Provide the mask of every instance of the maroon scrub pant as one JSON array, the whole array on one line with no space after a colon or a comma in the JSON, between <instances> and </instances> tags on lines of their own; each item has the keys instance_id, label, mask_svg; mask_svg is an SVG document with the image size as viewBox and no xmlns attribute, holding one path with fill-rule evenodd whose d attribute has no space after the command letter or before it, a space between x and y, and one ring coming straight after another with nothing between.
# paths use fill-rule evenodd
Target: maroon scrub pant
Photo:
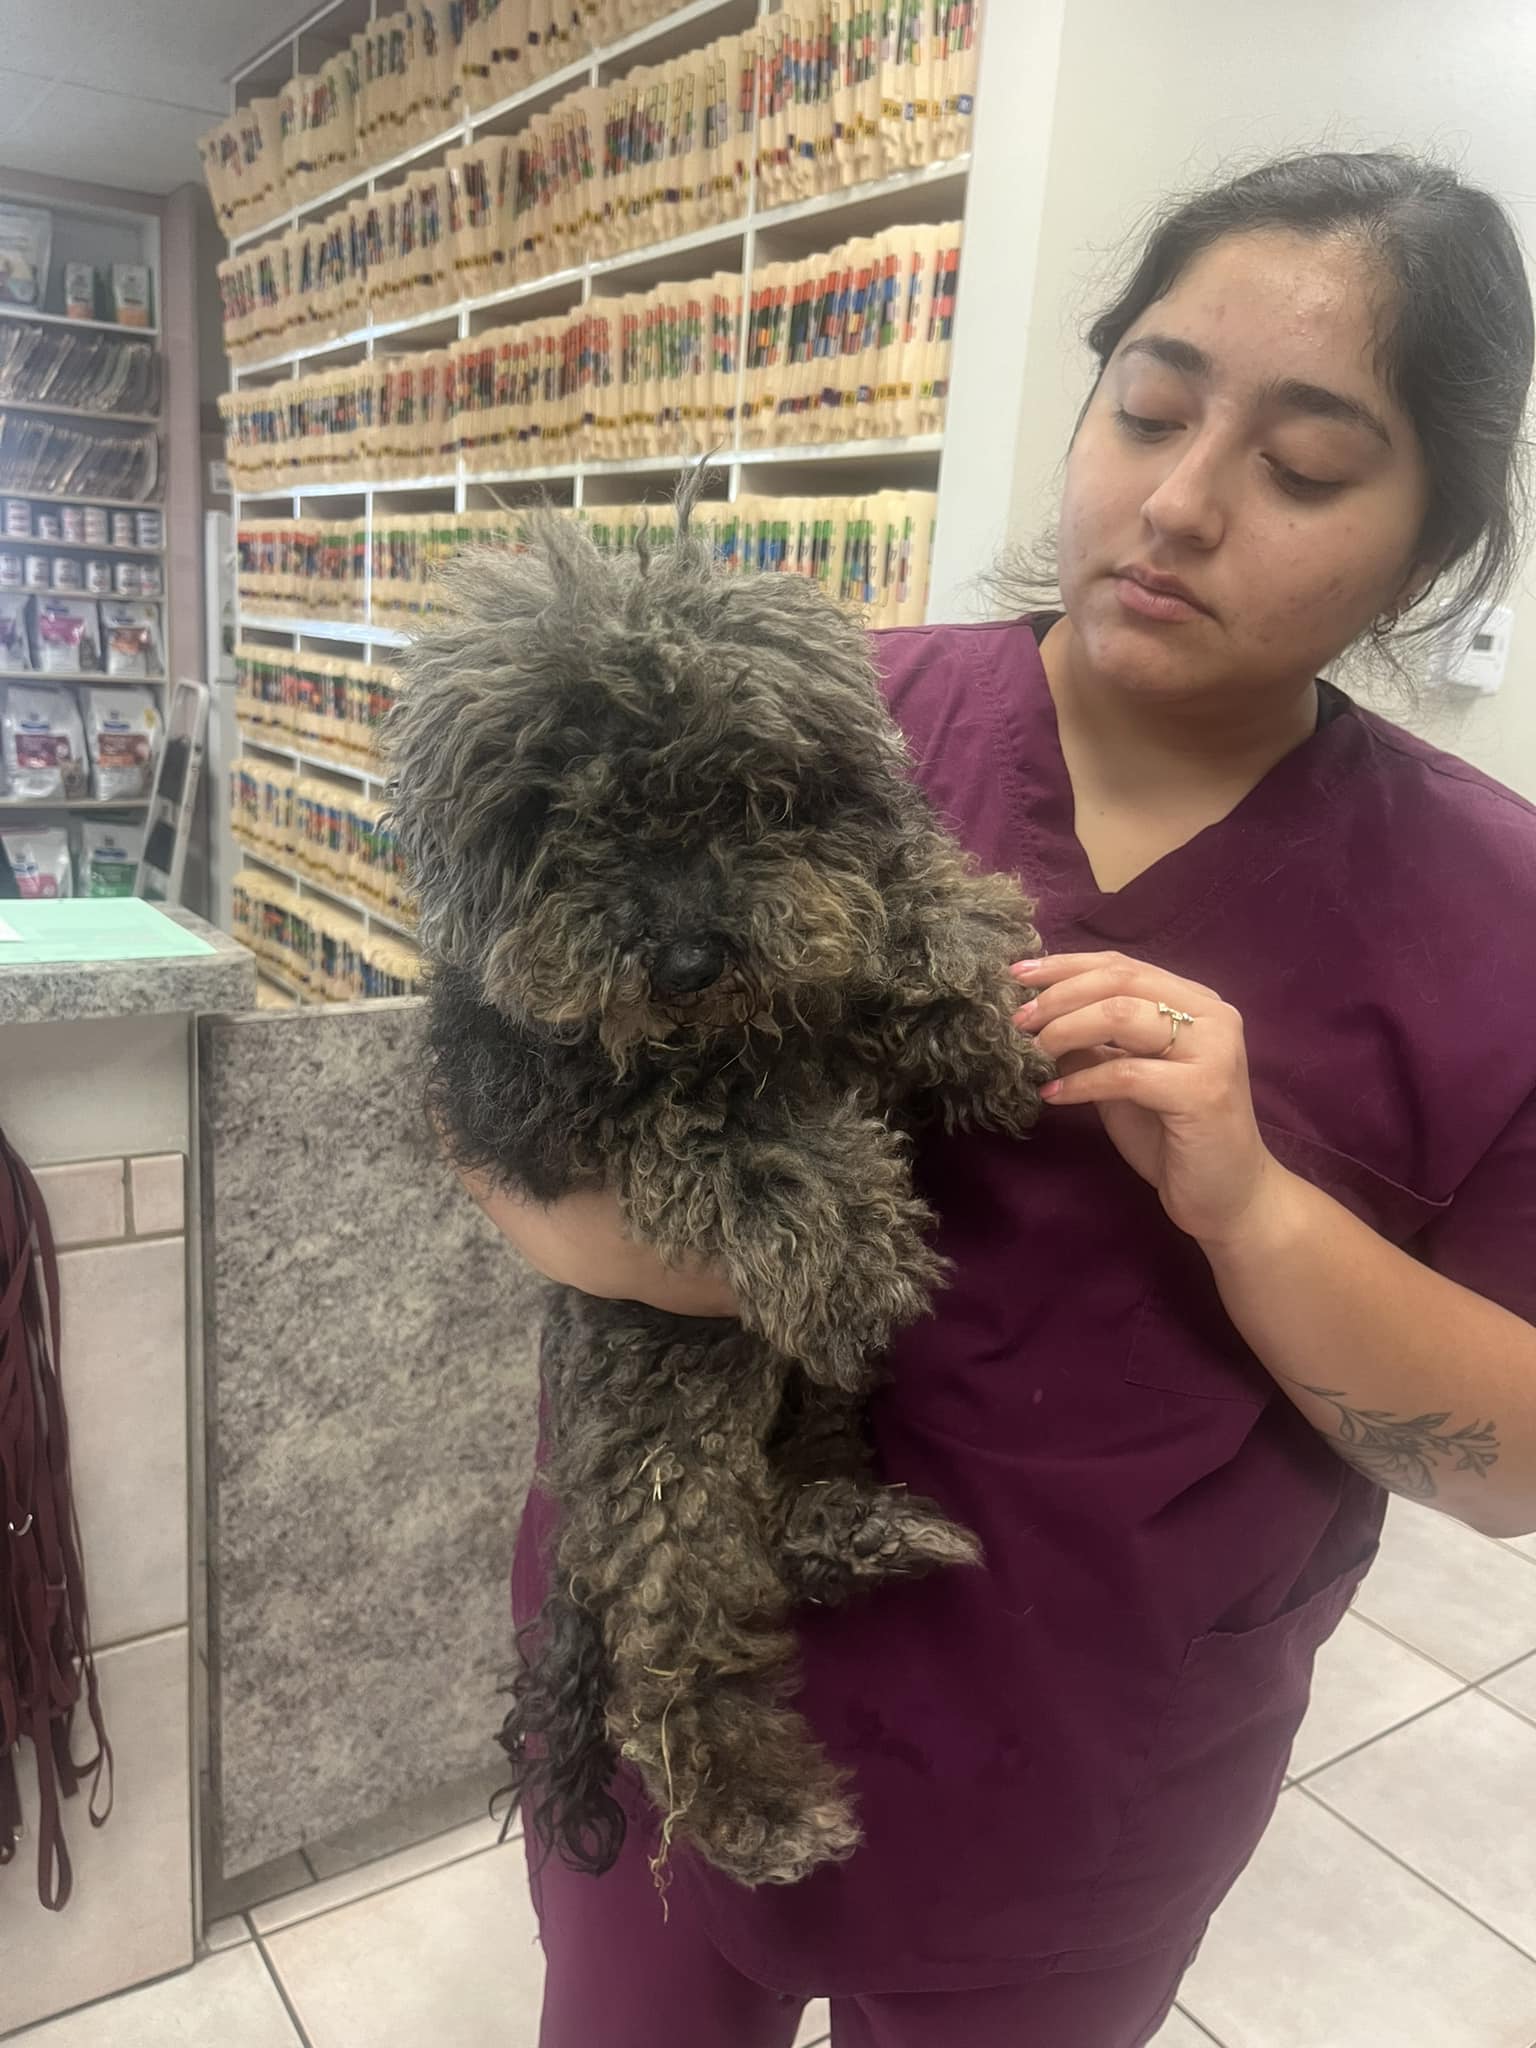
<instances>
[{"instance_id":1,"label":"maroon scrub pant","mask_svg":"<svg viewBox=\"0 0 1536 2048\"><path fill-rule=\"evenodd\" d=\"M539 2048L792 2048L803 2003L764 1988L728 1964L688 1914L675 1889L665 1921L646 1859L632 1832L616 1866L601 1879L571 1873L553 1856L531 1875L547 1969ZM1166 2019L1191 1955L1183 1948L1121 1967L1040 1977L1025 1984L971 1991L832 1997L832 2048L1145 2048Z\"/></svg>"}]
</instances>

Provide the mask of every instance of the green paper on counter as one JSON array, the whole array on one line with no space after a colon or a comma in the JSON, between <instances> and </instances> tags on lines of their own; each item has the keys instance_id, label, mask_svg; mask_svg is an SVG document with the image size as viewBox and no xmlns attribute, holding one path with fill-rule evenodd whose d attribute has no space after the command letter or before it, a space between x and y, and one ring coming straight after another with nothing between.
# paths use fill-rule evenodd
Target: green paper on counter
<instances>
[{"instance_id":1,"label":"green paper on counter","mask_svg":"<svg viewBox=\"0 0 1536 2048\"><path fill-rule=\"evenodd\" d=\"M207 941L191 933L141 898L0 901L0 971L9 966L64 965L164 959L206 954L215 950Z\"/></svg>"}]
</instances>

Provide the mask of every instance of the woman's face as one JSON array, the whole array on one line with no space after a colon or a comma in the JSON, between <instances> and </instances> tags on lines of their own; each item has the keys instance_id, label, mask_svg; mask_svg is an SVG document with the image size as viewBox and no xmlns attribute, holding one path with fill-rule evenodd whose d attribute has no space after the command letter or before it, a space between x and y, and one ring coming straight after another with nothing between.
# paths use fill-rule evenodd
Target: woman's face
<instances>
[{"instance_id":1,"label":"woman's face","mask_svg":"<svg viewBox=\"0 0 1536 2048\"><path fill-rule=\"evenodd\" d=\"M1213 690L1291 689L1313 677L1380 614L1408 597L1429 572L1414 561L1427 503L1427 478L1414 428L1380 381L1374 362L1377 278L1354 244L1269 231L1226 237L1204 252L1130 329L1104 371L1069 455L1060 530L1061 589L1073 630L1092 669L1119 687L1185 698Z\"/></svg>"}]
</instances>

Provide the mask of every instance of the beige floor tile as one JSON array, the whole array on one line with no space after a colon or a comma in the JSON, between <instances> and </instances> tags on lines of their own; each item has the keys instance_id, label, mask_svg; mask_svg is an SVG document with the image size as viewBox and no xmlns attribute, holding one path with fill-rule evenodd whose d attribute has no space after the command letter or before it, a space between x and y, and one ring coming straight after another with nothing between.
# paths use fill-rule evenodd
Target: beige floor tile
<instances>
[{"instance_id":1,"label":"beige floor tile","mask_svg":"<svg viewBox=\"0 0 1536 2048\"><path fill-rule=\"evenodd\" d=\"M252 1940L250 1925L242 1915L236 1914L214 1920L204 1927L202 1939L203 1949L211 1955Z\"/></svg>"},{"instance_id":2,"label":"beige floor tile","mask_svg":"<svg viewBox=\"0 0 1536 2048\"><path fill-rule=\"evenodd\" d=\"M1293 1748L1289 1768L1292 1778L1300 1776L1370 1740L1459 1689L1460 1680L1351 1613L1318 1655L1310 1707Z\"/></svg>"},{"instance_id":3,"label":"beige floor tile","mask_svg":"<svg viewBox=\"0 0 1536 2048\"><path fill-rule=\"evenodd\" d=\"M807 2006L792 2048L816 2048L829 2039L830 2017L826 2000L816 2000Z\"/></svg>"},{"instance_id":4,"label":"beige floor tile","mask_svg":"<svg viewBox=\"0 0 1536 2048\"><path fill-rule=\"evenodd\" d=\"M419 1877L496 1844L498 1828L490 1819L481 1819L297 1890L251 1908L250 1921L260 1936ZM520 1839L506 1846L515 1848L519 1868L523 1868L523 1852Z\"/></svg>"},{"instance_id":5,"label":"beige floor tile","mask_svg":"<svg viewBox=\"0 0 1536 2048\"><path fill-rule=\"evenodd\" d=\"M1465 1678L1478 1678L1536 1648L1536 1580L1526 1559L1450 1518L1407 1502L1392 1502L1381 1553L1354 1603L1359 1613L1381 1625L1410 1646Z\"/></svg>"},{"instance_id":6,"label":"beige floor tile","mask_svg":"<svg viewBox=\"0 0 1536 2048\"><path fill-rule=\"evenodd\" d=\"M1536 1535L1531 1535L1520 1538L1509 1539L1510 1546L1530 1558L1536 1559Z\"/></svg>"},{"instance_id":7,"label":"beige floor tile","mask_svg":"<svg viewBox=\"0 0 1536 2048\"><path fill-rule=\"evenodd\" d=\"M313 1884L312 1875L300 1852L295 1851L226 1880L204 1868L204 1917L209 1922L244 1912L266 1901L290 1897L296 1890Z\"/></svg>"},{"instance_id":8,"label":"beige floor tile","mask_svg":"<svg viewBox=\"0 0 1536 2048\"><path fill-rule=\"evenodd\" d=\"M264 1944L313 2048L421 2048L436 2042L456 2048L535 2048L543 1973L521 1844L511 1844L462 1859L415 1881L269 1935Z\"/></svg>"},{"instance_id":9,"label":"beige floor tile","mask_svg":"<svg viewBox=\"0 0 1536 2048\"><path fill-rule=\"evenodd\" d=\"M1484 1690L1536 1723L1536 1655L1485 1681Z\"/></svg>"},{"instance_id":10,"label":"beige floor tile","mask_svg":"<svg viewBox=\"0 0 1536 2048\"><path fill-rule=\"evenodd\" d=\"M207 1958L189 1970L47 2023L21 2037L25 2048L174 2048L301 2048L301 2038L290 2021L272 1977L255 1946L249 1945Z\"/></svg>"},{"instance_id":11,"label":"beige floor tile","mask_svg":"<svg viewBox=\"0 0 1536 2048\"><path fill-rule=\"evenodd\" d=\"M18 1787L25 1832L15 1861L0 1873L0 2034L58 2013L62 2006L100 1999L193 1962L190 1778L187 1705L189 1644L185 1629L99 1652L95 1659L103 1717L113 1754L112 1810L103 1827L92 1827L87 1809L92 1796L100 1813L108 1791L105 1774L93 1796L93 1774L85 1774L75 1798L61 1800L61 1817L73 1875L72 1897L60 1913L47 1910L36 1895L38 1798L35 1750L24 1740L16 1754ZM94 1754L95 1733L82 1703L73 1718L74 1756L82 1763Z\"/></svg>"},{"instance_id":12,"label":"beige floor tile","mask_svg":"<svg viewBox=\"0 0 1536 2048\"><path fill-rule=\"evenodd\" d=\"M317 1878L325 1880L485 1817L490 1796L507 1782L508 1766L504 1764L450 1785L434 1789L395 1806L386 1813L331 1836L305 1844L305 1852ZM499 1816L505 1813L504 1801L496 1808Z\"/></svg>"},{"instance_id":13,"label":"beige floor tile","mask_svg":"<svg viewBox=\"0 0 1536 2048\"><path fill-rule=\"evenodd\" d=\"M1309 1791L1528 1953L1536 1958L1536 1727L1494 1701L1469 1692L1321 1772L1309 1781Z\"/></svg>"},{"instance_id":14,"label":"beige floor tile","mask_svg":"<svg viewBox=\"0 0 1536 2048\"><path fill-rule=\"evenodd\" d=\"M35 1176L46 1206L56 1248L123 1238L126 1228L124 1164L120 1158L38 1168Z\"/></svg>"},{"instance_id":15,"label":"beige floor tile","mask_svg":"<svg viewBox=\"0 0 1536 2048\"><path fill-rule=\"evenodd\" d=\"M1180 2004L1225 2048L1529 2048L1536 2039L1536 1966L1296 1788L1283 1794L1276 1815L1249 1868L1216 1915L1199 1956L1180 1990Z\"/></svg>"},{"instance_id":16,"label":"beige floor tile","mask_svg":"<svg viewBox=\"0 0 1536 2048\"><path fill-rule=\"evenodd\" d=\"M1212 2048L1213 2037L1200 2028L1185 2014L1176 2008L1162 2028L1150 2044L1148 2048Z\"/></svg>"}]
</instances>

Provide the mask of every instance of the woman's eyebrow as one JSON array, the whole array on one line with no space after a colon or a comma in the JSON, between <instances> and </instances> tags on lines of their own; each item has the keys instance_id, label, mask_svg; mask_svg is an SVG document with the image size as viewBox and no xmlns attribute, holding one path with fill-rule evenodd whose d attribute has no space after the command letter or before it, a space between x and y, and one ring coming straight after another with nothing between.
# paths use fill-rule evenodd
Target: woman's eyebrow
<instances>
[{"instance_id":1,"label":"woman's eyebrow","mask_svg":"<svg viewBox=\"0 0 1536 2048\"><path fill-rule=\"evenodd\" d=\"M1366 429L1389 448L1393 445L1390 433L1382 419L1361 401L1304 380L1280 378L1265 386L1259 394L1259 404ZM1186 377L1208 382L1214 371L1213 359L1196 345L1181 338L1153 333L1138 337L1124 346L1122 356L1144 355Z\"/></svg>"}]
</instances>

